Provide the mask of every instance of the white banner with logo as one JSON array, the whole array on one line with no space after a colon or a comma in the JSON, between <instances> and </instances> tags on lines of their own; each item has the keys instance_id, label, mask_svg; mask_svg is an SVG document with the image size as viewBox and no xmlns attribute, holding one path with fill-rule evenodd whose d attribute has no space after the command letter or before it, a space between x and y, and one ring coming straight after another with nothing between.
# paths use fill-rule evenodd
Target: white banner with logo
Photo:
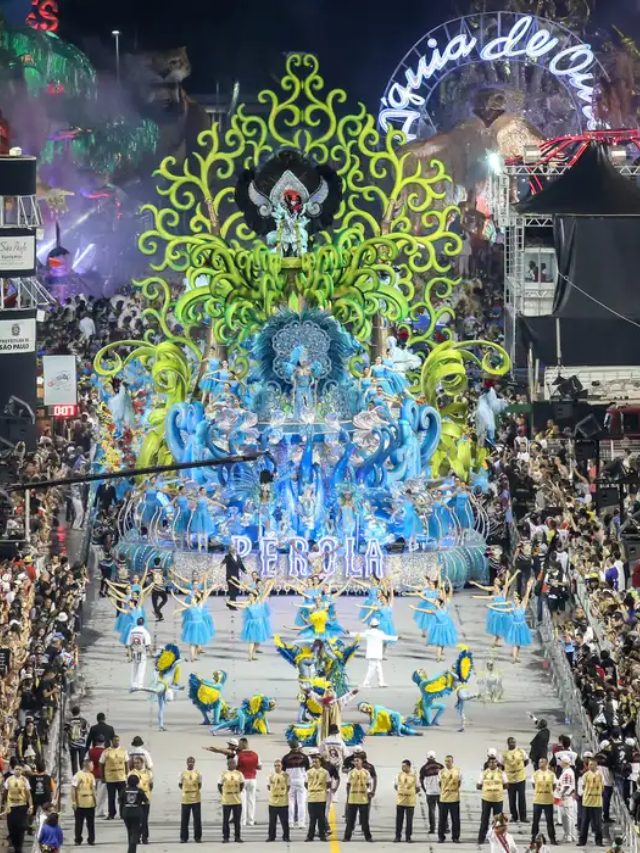
<instances>
[{"instance_id":1,"label":"white banner with logo","mask_svg":"<svg viewBox=\"0 0 640 853\"><path fill-rule=\"evenodd\" d=\"M43 356L44 406L63 405L75 405L77 401L77 377L76 358L72 355Z\"/></svg>"},{"instance_id":2,"label":"white banner with logo","mask_svg":"<svg viewBox=\"0 0 640 853\"><path fill-rule=\"evenodd\" d=\"M36 348L36 322L35 318L25 318L27 319L5 320L0 320L0 354L23 353L34 352Z\"/></svg>"},{"instance_id":3,"label":"white banner with logo","mask_svg":"<svg viewBox=\"0 0 640 853\"><path fill-rule=\"evenodd\" d=\"M32 275L35 271L36 251L36 240L35 231L31 229L7 228L0 228L0 276L8 278Z\"/></svg>"}]
</instances>

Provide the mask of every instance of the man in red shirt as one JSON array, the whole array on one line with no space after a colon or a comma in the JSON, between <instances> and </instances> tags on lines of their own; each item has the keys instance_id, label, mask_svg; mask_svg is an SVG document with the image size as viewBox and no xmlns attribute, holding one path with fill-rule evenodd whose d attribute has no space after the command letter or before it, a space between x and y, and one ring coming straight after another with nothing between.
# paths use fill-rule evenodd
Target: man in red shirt
<instances>
[{"instance_id":1,"label":"man in red shirt","mask_svg":"<svg viewBox=\"0 0 640 853\"><path fill-rule=\"evenodd\" d=\"M242 737L238 742L238 751L236 756L237 768L242 774L245 780L244 788L241 795L243 800L242 807L242 825L250 824L252 827L255 823L257 776L257 771L261 769L261 763L258 754L250 750L247 738Z\"/></svg>"},{"instance_id":2,"label":"man in red shirt","mask_svg":"<svg viewBox=\"0 0 640 853\"><path fill-rule=\"evenodd\" d=\"M98 734L93 745L88 752L88 758L93 763L92 772L96 781L96 808L95 812L96 816L106 817L106 798L107 790L105 782L103 780L103 766L100 762L100 758L106 747L104 735Z\"/></svg>"}]
</instances>

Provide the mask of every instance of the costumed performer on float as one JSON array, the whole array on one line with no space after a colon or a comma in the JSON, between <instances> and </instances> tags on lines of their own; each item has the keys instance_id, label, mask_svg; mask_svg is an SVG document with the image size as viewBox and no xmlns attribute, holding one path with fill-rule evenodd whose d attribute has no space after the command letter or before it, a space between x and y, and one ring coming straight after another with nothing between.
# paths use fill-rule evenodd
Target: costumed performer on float
<instances>
[{"instance_id":1,"label":"costumed performer on float","mask_svg":"<svg viewBox=\"0 0 640 853\"><path fill-rule=\"evenodd\" d=\"M150 688L141 688L141 691L155 695L158 705L158 721L159 731L165 731L164 722L164 715L166 704L175 698L175 691L184 689L179 683L181 671L181 664L180 651L175 644L170 643L165 646L155 660L154 682Z\"/></svg>"},{"instance_id":2,"label":"costumed performer on float","mask_svg":"<svg viewBox=\"0 0 640 853\"><path fill-rule=\"evenodd\" d=\"M505 579L497 578L492 587L484 586L471 579L470 583L474 586L489 593L489 595L474 595L473 598L477 600L487 600L496 605L501 605L507 602L509 588L519 573L517 570L513 575L506 574ZM511 613L496 610L488 606L485 632L494 637L493 647L499 647L501 639L505 639L513 618Z\"/></svg>"},{"instance_id":3,"label":"costumed performer on float","mask_svg":"<svg viewBox=\"0 0 640 853\"><path fill-rule=\"evenodd\" d=\"M309 365L309 354L307 348L303 345L297 345L290 353L289 362L284 367L293 387L293 416L295 421L301 421L303 413L315 409L315 389L317 382L317 378L322 368L320 363L316 361Z\"/></svg>"},{"instance_id":4,"label":"costumed performer on float","mask_svg":"<svg viewBox=\"0 0 640 853\"><path fill-rule=\"evenodd\" d=\"M174 517L172 527L172 531L174 543L178 544L182 547L186 547L188 536L189 524L193 511L190 504L185 485L179 485L177 489L175 497L171 500L170 505L174 507Z\"/></svg>"},{"instance_id":5,"label":"costumed performer on float","mask_svg":"<svg viewBox=\"0 0 640 853\"><path fill-rule=\"evenodd\" d=\"M198 548L198 552L207 550L210 537L215 533L215 525L211 517L210 506L217 506L223 509L228 509L225 505L208 497L206 487L199 487L198 496L187 527L187 540L191 542L191 537L195 535Z\"/></svg>"},{"instance_id":6,"label":"costumed performer on float","mask_svg":"<svg viewBox=\"0 0 640 853\"><path fill-rule=\"evenodd\" d=\"M427 645L433 645L438 648L437 661L444 660L444 648L458 645L459 641L457 630L449 611L453 594L453 587L447 579L440 589L440 598L431 602L425 602L426 608L416 608L410 604L410 609L421 610L428 613L433 613L433 620L427 638Z\"/></svg>"},{"instance_id":7,"label":"costumed performer on float","mask_svg":"<svg viewBox=\"0 0 640 853\"><path fill-rule=\"evenodd\" d=\"M509 401L500 399L495 390L492 380L485 380L485 389L478 399L475 414L475 427L477 440L480 447L485 447L486 443L495 444L496 420L496 416L500 415L509 405Z\"/></svg>"},{"instance_id":8,"label":"costumed performer on float","mask_svg":"<svg viewBox=\"0 0 640 853\"><path fill-rule=\"evenodd\" d=\"M228 718L211 727L211 733L215 734L226 729L235 735L270 734L267 715L276 708L276 703L274 699L260 694L243 700L241 706L230 712Z\"/></svg>"},{"instance_id":9,"label":"costumed performer on float","mask_svg":"<svg viewBox=\"0 0 640 853\"><path fill-rule=\"evenodd\" d=\"M358 710L369 717L370 726L367 732L367 736L377 736L381 735L394 736L422 736L422 732L418 731L409 725L401 714L382 705L360 702L357 706Z\"/></svg>"},{"instance_id":10,"label":"costumed performer on float","mask_svg":"<svg viewBox=\"0 0 640 853\"><path fill-rule=\"evenodd\" d=\"M261 594L254 590L250 591L248 601L243 603L228 601L234 609L244 610L243 623L240 639L249 644L248 657L249 662L255 661L261 644L267 641L272 636L272 632L266 607L268 599L275 582L274 578L266 584Z\"/></svg>"},{"instance_id":11,"label":"costumed performer on float","mask_svg":"<svg viewBox=\"0 0 640 853\"><path fill-rule=\"evenodd\" d=\"M197 661L200 654L204 653L203 646L210 642L215 635L215 626L208 608L208 599L214 590L213 586L209 588L205 583L202 591L197 589L193 593L176 585L178 590L188 597L184 602L180 601L172 589L171 594L178 605L174 611L174 617L182 612L182 619L181 642L190 645L191 662Z\"/></svg>"},{"instance_id":12,"label":"costumed performer on float","mask_svg":"<svg viewBox=\"0 0 640 853\"><path fill-rule=\"evenodd\" d=\"M408 721L411 725L428 726L439 726L439 719L445 710L446 706L437 700L451 694L458 685L467 683L471 677L473 670L473 656L466 646L462 645L457 660L451 668L431 677L422 669L416 670L412 676L412 680L419 687L420 697L416 704L414 714Z\"/></svg>"},{"instance_id":13,"label":"costumed performer on float","mask_svg":"<svg viewBox=\"0 0 640 853\"><path fill-rule=\"evenodd\" d=\"M189 689L189 698L203 715L202 725L217 725L221 719L222 712L226 708L226 704L222 698L222 692L227 680L227 672L222 670L215 670L212 674L212 679L208 680L194 673L190 674L188 683Z\"/></svg>"},{"instance_id":14,"label":"costumed performer on float","mask_svg":"<svg viewBox=\"0 0 640 853\"><path fill-rule=\"evenodd\" d=\"M512 600L500 605L492 604L488 606L501 612L509 612L513 614L513 619L506 637L507 644L511 645L513 650L513 663L520 663L520 648L532 645L532 637L531 632L526 622L526 613L532 589L535 582L532 578L527 585L524 597L521 601L517 592L514 593Z\"/></svg>"}]
</instances>

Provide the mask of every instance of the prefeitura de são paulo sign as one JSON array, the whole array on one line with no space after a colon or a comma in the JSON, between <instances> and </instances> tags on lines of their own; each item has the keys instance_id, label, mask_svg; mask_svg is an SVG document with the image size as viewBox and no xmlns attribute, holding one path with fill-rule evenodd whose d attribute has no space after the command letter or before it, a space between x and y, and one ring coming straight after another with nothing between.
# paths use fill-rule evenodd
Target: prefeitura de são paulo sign
<instances>
[{"instance_id":1,"label":"prefeitura de s\u00e3o paulo sign","mask_svg":"<svg viewBox=\"0 0 640 853\"><path fill-rule=\"evenodd\" d=\"M384 131L390 126L402 129L410 140L417 137L421 125L429 136L441 129L431 114L430 100L445 77L463 66L478 63L522 63L540 65L560 83L575 106L581 129L593 127L592 100L597 71L605 75L591 48L568 29L549 20L511 12L479 14L453 20L427 33L406 55L396 69L381 100L379 122Z\"/></svg>"}]
</instances>

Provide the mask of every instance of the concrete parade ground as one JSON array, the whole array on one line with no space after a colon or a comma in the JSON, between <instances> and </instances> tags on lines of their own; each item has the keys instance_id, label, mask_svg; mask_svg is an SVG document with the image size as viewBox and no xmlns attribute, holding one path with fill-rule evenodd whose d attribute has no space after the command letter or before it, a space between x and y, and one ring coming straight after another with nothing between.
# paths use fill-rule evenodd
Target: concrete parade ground
<instances>
[{"instance_id":1,"label":"concrete parade ground","mask_svg":"<svg viewBox=\"0 0 640 853\"><path fill-rule=\"evenodd\" d=\"M228 733L213 737L183 690L165 711L165 732L158 732L155 700L146 693L129 693L130 666L113 626L116 612L108 602L99 598L91 604L81 643L81 671L86 686L81 711L91 724L102 710L127 749L133 737L140 734L154 761L149 848L170 853L178 851L181 795L177 783L187 757L193 755L203 776L202 811L204 844L221 843L221 806L216 782L225 765L224 757L203 751L209 745L225 746ZM543 663L542 649L536 644L522 651L522 663L513 665L509 649L501 648L496 661L504 679L505 701L493 706L474 701L467 704L468 729L461 734L452 696L446 698L447 709L438 728L422 729L423 737L370 737L363 745L378 774L378 790L371 807L371 827L374 840L383 848L394 846L396 798L393 783L403 758L410 758L417 769L426 761L427 750L435 750L438 761L451 752L465 779L461 806L462 844L438 844L436 835L429 835L425 796L420 796L414 820L414 843L444 850L476 848L480 811L480 795L475 786L488 747L506 748L506 736L514 736L527 751L535 729L526 711L548 719L552 743L565 731L564 714ZM284 729L298 717L296 671L279 656L272 642L266 643L257 661L248 663L247 646L239 641L243 613L227 610L223 597L211 597L209 607L215 622L216 636L198 663L183 662L181 682L185 686L192 671L208 679L215 668L229 672L224 697L232 708L258 692L274 698L278 705L269 717L271 735L249 737L250 747L260 754L263 768L258 777L257 824L243 830L246 853L264 849L267 833L267 778L275 759L288 752ZM456 661L457 649L446 649L445 664L437 664L435 650L425 646L408 605L418 600L404 597L395 600L394 620L401 637L397 644L389 646L383 672L389 687L366 689L343 712L343 722L359 722L366 728L367 719L355 708L358 699L382 704L411 716L419 693L411 678L414 669L423 668L433 676ZM483 601L473 600L470 590L455 594L452 612L462 640L473 652L478 674L489 657L491 640L484 632L486 609ZM114 851L126 849L126 829L120 820L96 819L96 846ZM297 635L285 628L293 625L298 597L271 596L272 626L290 640ZM181 622L171 598L164 612L165 622L157 624L151 616L150 627L157 648L170 641L179 643ZM343 596L337 603L338 622L353 632L363 628L357 616L363 598ZM345 785L343 781L332 817L332 853L347 845L343 842ZM351 686L361 684L367 667L362 647L348 669ZM67 787L63 794L65 848L73 847L73 825ZM512 825L512 831L521 850L529 842L530 824ZM304 841L305 830L292 829L290 847ZM366 846L358 828L349 847L357 849ZM181 646L183 657L188 658L190 650ZM469 686L475 692L475 677Z\"/></svg>"}]
</instances>

